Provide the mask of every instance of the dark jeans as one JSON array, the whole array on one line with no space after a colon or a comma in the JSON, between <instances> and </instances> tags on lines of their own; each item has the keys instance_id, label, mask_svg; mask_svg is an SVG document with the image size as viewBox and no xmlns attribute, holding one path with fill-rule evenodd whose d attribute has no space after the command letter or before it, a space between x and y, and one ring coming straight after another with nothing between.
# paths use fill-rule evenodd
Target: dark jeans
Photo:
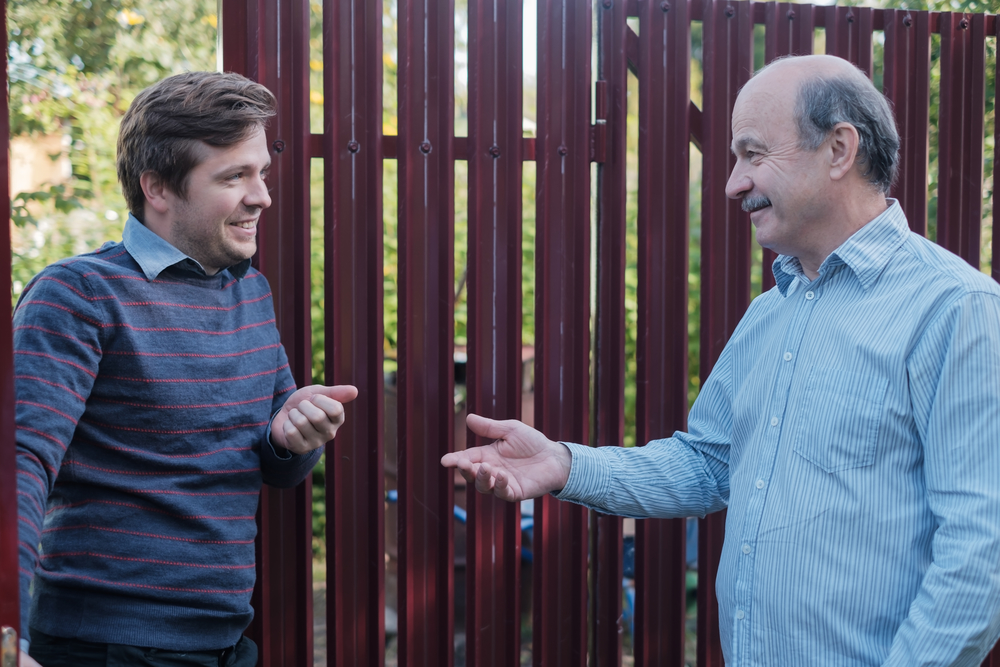
<instances>
[{"instance_id":1,"label":"dark jeans","mask_svg":"<svg viewBox=\"0 0 1000 667\"><path fill-rule=\"evenodd\" d=\"M50 636L32 628L29 655L43 667L255 667L257 663L257 647L254 642L243 636L234 647L218 650L185 652L114 644L103 644Z\"/></svg>"}]
</instances>

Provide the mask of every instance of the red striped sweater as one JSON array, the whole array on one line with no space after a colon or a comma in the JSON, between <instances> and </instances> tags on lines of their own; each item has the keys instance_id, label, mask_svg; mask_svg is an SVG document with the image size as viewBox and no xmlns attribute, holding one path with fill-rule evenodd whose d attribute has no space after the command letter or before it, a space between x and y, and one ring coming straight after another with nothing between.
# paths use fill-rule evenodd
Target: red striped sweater
<instances>
[{"instance_id":1,"label":"red striped sweater","mask_svg":"<svg viewBox=\"0 0 1000 667\"><path fill-rule=\"evenodd\" d=\"M296 457L266 442L267 422L295 387L277 330L268 281L252 268L238 281L228 269L208 278L178 264L149 280L121 242L48 267L25 289L14 315L22 628L34 627L49 634L93 641L183 650L216 649L235 644L253 616L249 600L254 583L255 513L262 481L277 486L294 486L308 474L321 453Z\"/></svg>"}]
</instances>

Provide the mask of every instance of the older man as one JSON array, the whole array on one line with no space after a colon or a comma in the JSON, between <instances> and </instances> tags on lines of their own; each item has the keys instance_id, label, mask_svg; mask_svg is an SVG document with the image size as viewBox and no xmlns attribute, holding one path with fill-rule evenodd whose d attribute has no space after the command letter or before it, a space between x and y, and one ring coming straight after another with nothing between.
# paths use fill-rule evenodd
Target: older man
<instances>
[{"instance_id":1,"label":"older man","mask_svg":"<svg viewBox=\"0 0 1000 667\"><path fill-rule=\"evenodd\" d=\"M120 242L49 266L26 287L14 314L18 487L23 648L22 665L53 667L113 667L202 665L214 667L249 667L257 663L257 648L242 635L253 615L255 513L262 483L288 488L305 479L345 418L344 404L357 396L354 386L296 388L277 329L267 279L250 266L261 212L271 204L266 181L271 159L263 127L274 113L275 99L266 88L235 74L193 72L168 78L138 94L123 119L118 146L118 176L131 212Z\"/></svg>"},{"instance_id":2,"label":"older man","mask_svg":"<svg viewBox=\"0 0 1000 667\"><path fill-rule=\"evenodd\" d=\"M899 140L888 104L866 77L847 62L826 55L781 59L760 72L740 92L733 115L733 148L737 161L726 190L749 212L760 243L780 254L773 267L777 286L754 301L722 353L691 412L688 432L635 449L554 443L524 424L468 417L471 430L497 442L443 457L442 464L457 467L479 490L512 501L549 493L606 512L636 517L680 517L730 508L717 585L723 648L728 665L978 665L1000 634L1000 286L953 255L910 231L898 203L885 197L896 172Z\"/></svg>"}]
</instances>

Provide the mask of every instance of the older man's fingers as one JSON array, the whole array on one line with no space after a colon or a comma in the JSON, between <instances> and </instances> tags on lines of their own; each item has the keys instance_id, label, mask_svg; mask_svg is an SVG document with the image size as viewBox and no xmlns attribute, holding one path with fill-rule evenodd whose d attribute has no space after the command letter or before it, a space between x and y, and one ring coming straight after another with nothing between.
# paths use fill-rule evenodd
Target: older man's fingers
<instances>
[{"instance_id":1,"label":"older man's fingers","mask_svg":"<svg viewBox=\"0 0 1000 667\"><path fill-rule=\"evenodd\" d=\"M481 493L489 493L492 491L494 484L494 479L492 475L492 467L487 463L482 463L475 478L475 486L477 491Z\"/></svg>"}]
</instances>

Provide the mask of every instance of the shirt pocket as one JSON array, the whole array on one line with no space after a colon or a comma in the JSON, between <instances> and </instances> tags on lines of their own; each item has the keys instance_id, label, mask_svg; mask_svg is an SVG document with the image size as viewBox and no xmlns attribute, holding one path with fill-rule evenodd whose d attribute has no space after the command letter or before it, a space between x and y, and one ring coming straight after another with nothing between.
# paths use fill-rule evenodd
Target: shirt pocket
<instances>
[{"instance_id":1,"label":"shirt pocket","mask_svg":"<svg viewBox=\"0 0 1000 667\"><path fill-rule=\"evenodd\" d=\"M869 466L875 461L877 439L888 382L886 377L874 377L869 373L813 367L810 372L795 433L793 450L799 455L828 473Z\"/></svg>"}]
</instances>

